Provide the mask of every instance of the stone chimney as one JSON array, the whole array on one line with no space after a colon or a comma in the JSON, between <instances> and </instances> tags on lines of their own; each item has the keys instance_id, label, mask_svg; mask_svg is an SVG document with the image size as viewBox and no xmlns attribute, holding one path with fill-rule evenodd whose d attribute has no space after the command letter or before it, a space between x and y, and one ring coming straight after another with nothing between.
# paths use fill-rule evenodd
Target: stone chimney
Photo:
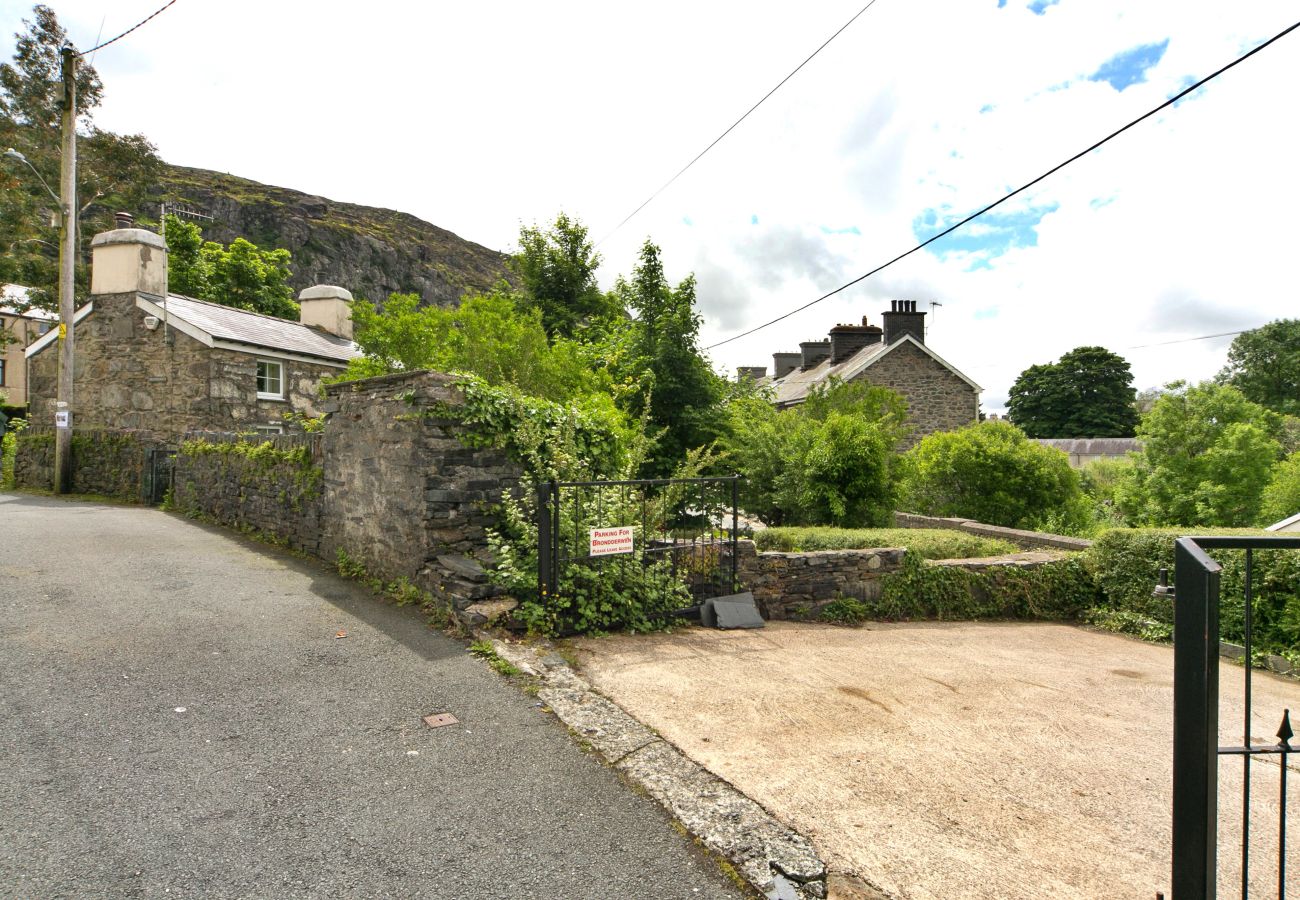
<instances>
[{"instance_id":1,"label":"stone chimney","mask_svg":"<svg viewBox=\"0 0 1300 900\"><path fill-rule=\"evenodd\" d=\"M303 290L299 295L298 300L300 307L300 322L305 325L319 329L341 338L352 340L353 330L350 305L354 297L349 291L341 287L329 285L317 285Z\"/></svg>"},{"instance_id":2,"label":"stone chimney","mask_svg":"<svg viewBox=\"0 0 1300 900\"><path fill-rule=\"evenodd\" d=\"M896 300L891 302L891 309L883 313L884 325L884 339L887 344L891 344L910 333L919 343L925 344L924 312L917 312L917 301Z\"/></svg>"},{"instance_id":3,"label":"stone chimney","mask_svg":"<svg viewBox=\"0 0 1300 900\"><path fill-rule=\"evenodd\" d=\"M801 369L806 370L811 369L830 356L831 350L831 344L829 340L801 342Z\"/></svg>"},{"instance_id":4,"label":"stone chimney","mask_svg":"<svg viewBox=\"0 0 1300 900\"><path fill-rule=\"evenodd\" d=\"M132 217L126 213L117 213L115 217L118 225L116 229L98 234L92 240L91 295L101 295L140 292L162 298L167 289L167 250L163 238L151 231L134 227Z\"/></svg>"},{"instance_id":5,"label":"stone chimney","mask_svg":"<svg viewBox=\"0 0 1300 900\"><path fill-rule=\"evenodd\" d=\"M838 364L848 359L863 348L881 341L883 333L881 327L869 325L867 317L863 315L861 325L839 324L830 330L831 360L832 364Z\"/></svg>"},{"instance_id":6,"label":"stone chimney","mask_svg":"<svg viewBox=\"0 0 1300 900\"><path fill-rule=\"evenodd\" d=\"M802 360L802 354L795 352L780 352L773 354L773 377L779 379L800 367Z\"/></svg>"},{"instance_id":7,"label":"stone chimney","mask_svg":"<svg viewBox=\"0 0 1300 900\"><path fill-rule=\"evenodd\" d=\"M737 368L737 374L736 378L737 382L756 381L766 376L766 367L743 366Z\"/></svg>"}]
</instances>

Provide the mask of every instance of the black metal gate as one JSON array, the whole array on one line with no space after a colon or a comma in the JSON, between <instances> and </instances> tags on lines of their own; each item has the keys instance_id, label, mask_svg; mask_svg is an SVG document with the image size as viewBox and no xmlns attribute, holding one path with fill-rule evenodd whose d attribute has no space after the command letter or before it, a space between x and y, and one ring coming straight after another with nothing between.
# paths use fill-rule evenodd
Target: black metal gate
<instances>
[{"instance_id":1,"label":"black metal gate","mask_svg":"<svg viewBox=\"0 0 1300 900\"><path fill-rule=\"evenodd\" d=\"M1277 710L1277 742L1256 742L1251 735L1254 601L1253 568L1255 551L1300 549L1300 537L1183 537L1176 541L1175 554L1173 825L1172 838L1172 900L1200 900L1217 897L1219 759L1241 758L1242 772L1240 887L1242 900L1250 895L1252 830L1251 811L1252 765L1275 764L1279 769L1276 832L1264 838L1277 841L1276 897L1285 900L1287 884L1287 776L1292 754L1300 749L1291 745L1293 734L1288 710ZM1245 550L1244 611L1244 720L1241 745L1219 746L1220 565L1208 556L1207 550ZM1264 880L1256 879L1255 885L1274 882L1266 860Z\"/></svg>"},{"instance_id":2,"label":"black metal gate","mask_svg":"<svg viewBox=\"0 0 1300 900\"><path fill-rule=\"evenodd\" d=\"M145 495L150 505L157 505L163 502L172 486L175 450L167 448L150 448L147 452L145 476L146 474Z\"/></svg>"},{"instance_id":3,"label":"black metal gate","mask_svg":"<svg viewBox=\"0 0 1300 900\"><path fill-rule=\"evenodd\" d=\"M639 580L646 589L668 578L682 583L693 603L737 592L738 475L724 477L568 482L547 481L538 486L538 588L543 597L563 588L569 567L621 567L634 584Z\"/></svg>"}]
</instances>

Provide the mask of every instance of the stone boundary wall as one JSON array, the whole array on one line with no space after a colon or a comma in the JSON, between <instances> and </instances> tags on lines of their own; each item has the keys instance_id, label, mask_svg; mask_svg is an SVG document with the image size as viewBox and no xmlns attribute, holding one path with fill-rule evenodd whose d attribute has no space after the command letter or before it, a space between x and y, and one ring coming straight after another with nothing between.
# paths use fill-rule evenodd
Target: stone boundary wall
<instances>
[{"instance_id":1,"label":"stone boundary wall","mask_svg":"<svg viewBox=\"0 0 1300 900\"><path fill-rule=\"evenodd\" d=\"M148 449L163 445L148 432L91 430L74 430L71 449L72 491L76 493L97 494L131 502L139 502L143 499ZM53 490L55 430L30 428L17 435L15 455L15 486L40 490Z\"/></svg>"},{"instance_id":2,"label":"stone boundary wall","mask_svg":"<svg viewBox=\"0 0 1300 900\"><path fill-rule=\"evenodd\" d=\"M843 597L871 603L880 599L884 578L902 569L906 552L905 548L881 548L803 552L759 552L752 541L742 540L737 543L737 573L743 589L751 591L765 620L814 619L827 604ZM1058 552L1036 551L997 557L929 561L927 565L961 568L971 571L981 571L996 567L1037 568L1061 558Z\"/></svg>"},{"instance_id":3,"label":"stone boundary wall","mask_svg":"<svg viewBox=\"0 0 1300 900\"><path fill-rule=\"evenodd\" d=\"M250 532L307 554L319 555L322 533L320 440L313 437L251 437L241 440L231 435L189 435L186 440L203 440L213 444L226 443L245 448L259 446L269 441L278 451L306 447L306 461L260 457L244 452L223 452L213 449L189 453L184 443L175 457L171 506L178 512L195 515L244 532Z\"/></svg>"},{"instance_id":4,"label":"stone boundary wall","mask_svg":"<svg viewBox=\"0 0 1300 900\"><path fill-rule=\"evenodd\" d=\"M1052 549L1072 551L1081 551L1090 548L1093 542L1087 539L990 525L962 518L941 518L901 512L894 512L894 519L897 527L908 528L945 528L982 536L1003 539L1027 549Z\"/></svg>"}]
</instances>

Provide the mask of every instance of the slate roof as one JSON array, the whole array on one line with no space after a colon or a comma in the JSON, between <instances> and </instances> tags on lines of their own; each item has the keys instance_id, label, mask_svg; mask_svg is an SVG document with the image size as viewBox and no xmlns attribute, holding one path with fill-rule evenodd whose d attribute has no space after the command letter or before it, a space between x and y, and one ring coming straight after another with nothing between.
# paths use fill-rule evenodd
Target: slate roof
<instances>
[{"instance_id":1,"label":"slate roof","mask_svg":"<svg viewBox=\"0 0 1300 900\"><path fill-rule=\"evenodd\" d=\"M345 363L361 354L359 347L353 342L295 322L169 293L167 304L168 316L179 318L219 340L317 357Z\"/></svg>"},{"instance_id":2,"label":"slate roof","mask_svg":"<svg viewBox=\"0 0 1300 900\"><path fill-rule=\"evenodd\" d=\"M1142 450L1141 442L1134 438L1075 438L1073 439L1037 439L1038 443L1060 450L1068 454L1114 456L1122 456L1130 452Z\"/></svg>"},{"instance_id":3,"label":"slate roof","mask_svg":"<svg viewBox=\"0 0 1300 900\"><path fill-rule=\"evenodd\" d=\"M878 342L864 347L847 359L833 365L829 357L807 371L796 368L781 378L768 381L774 392L774 401L779 407L803 402L813 388L834 377L846 382L855 379L877 361L905 342L909 341L970 385L978 393L982 388L923 344L909 334L889 344Z\"/></svg>"}]
</instances>

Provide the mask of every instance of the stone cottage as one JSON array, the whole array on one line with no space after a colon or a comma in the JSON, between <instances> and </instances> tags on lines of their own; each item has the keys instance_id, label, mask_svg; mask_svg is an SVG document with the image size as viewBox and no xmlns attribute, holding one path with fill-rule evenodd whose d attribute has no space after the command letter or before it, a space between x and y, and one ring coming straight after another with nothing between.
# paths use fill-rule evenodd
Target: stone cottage
<instances>
[{"instance_id":1,"label":"stone cottage","mask_svg":"<svg viewBox=\"0 0 1300 900\"><path fill-rule=\"evenodd\" d=\"M128 217L121 218L118 228L93 238L90 300L75 314L73 407L75 428L130 429L171 437L193 430L281 433L287 429L285 413L315 414L321 379L341 372L360 351L352 339L349 291L333 286L316 286L300 292L300 323L167 293L167 251L161 236L132 226ZM52 331L26 348L31 416L37 424L53 424L58 370L57 331Z\"/></svg>"},{"instance_id":2,"label":"stone cottage","mask_svg":"<svg viewBox=\"0 0 1300 900\"><path fill-rule=\"evenodd\" d=\"M924 312L916 310L916 301L892 301L890 310L883 313L883 327L869 324L865 315L860 325L840 324L831 329L827 340L800 343L800 351L773 354L774 370L769 382L775 403L784 409L802 403L812 389L834 378L847 382L861 380L899 392L909 405L909 419L915 429L909 443L934 432L959 428L977 422L980 386L928 347L925 339ZM743 371L750 377L766 374L764 369L751 367Z\"/></svg>"}]
</instances>

